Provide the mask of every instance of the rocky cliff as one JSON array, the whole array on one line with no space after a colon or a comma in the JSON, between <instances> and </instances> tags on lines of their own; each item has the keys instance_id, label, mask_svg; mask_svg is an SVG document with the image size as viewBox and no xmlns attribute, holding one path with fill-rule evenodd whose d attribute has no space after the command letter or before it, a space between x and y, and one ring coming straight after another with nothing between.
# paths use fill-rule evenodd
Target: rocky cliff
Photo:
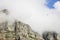
<instances>
[{"instance_id":1,"label":"rocky cliff","mask_svg":"<svg viewBox=\"0 0 60 40\"><path fill-rule=\"evenodd\" d=\"M11 23L10 23L7 21L3 23L0 24L0 40L43 40L43 38L37 33L32 30L28 24L25 24L19 21L15 20L15 22Z\"/></svg>"},{"instance_id":2,"label":"rocky cliff","mask_svg":"<svg viewBox=\"0 0 60 40\"><path fill-rule=\"evenodd\" d=\"M60 40L60 35L58 33L54 32L51 32L47 31L49 32L44 32L42 35L42 36L36 32L31 29L29 25L22 22L16 19L12 22L10 19L10 21L8 20L2 21L4 20L0 19L0 40ZM0 11L3 13L7 13L9 12L5 10L7 9Z\"/></svg>"}]
</instances>

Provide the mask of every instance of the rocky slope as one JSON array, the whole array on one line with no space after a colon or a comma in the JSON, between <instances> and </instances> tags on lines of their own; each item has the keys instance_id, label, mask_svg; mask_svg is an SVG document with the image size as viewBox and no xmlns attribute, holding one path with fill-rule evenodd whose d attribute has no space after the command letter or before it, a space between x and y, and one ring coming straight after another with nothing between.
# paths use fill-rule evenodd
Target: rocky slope
<instances>
[{"instance_id":1,"label":"rocky slope","mask_svg":"<svg viewBox=\"0 0 60 40\"><path fill-rule=\"evenodd\" d=\"M11 21L7 20L5 20L5 21L1 19L0 20L0 40L60 40L60 35L58 33L54 32L51 32L47 31L49 32L44 32L42 35L42 36L36 32L35 32L31 29L29 25L15 19L14 21L9 20ZM9 12L5 10L7 9L3 10L0 12L1 13L8 13ZM7 15L8 15L9 14L7 14Z\"/></svg>"},{"instance_id":2,"label":"rocky slope","mask_svg":"<svg viewBox=\"0 0 60 40\"><path fill-rule=\"evenodd\" d=\"M25 24L19 21L14 20L16 21L13 23L12 24L7 21L3 23L0 24L0 40L43 40L43 38L37 33L32 30L28 24Z\"/></svg>"}]
</instances>

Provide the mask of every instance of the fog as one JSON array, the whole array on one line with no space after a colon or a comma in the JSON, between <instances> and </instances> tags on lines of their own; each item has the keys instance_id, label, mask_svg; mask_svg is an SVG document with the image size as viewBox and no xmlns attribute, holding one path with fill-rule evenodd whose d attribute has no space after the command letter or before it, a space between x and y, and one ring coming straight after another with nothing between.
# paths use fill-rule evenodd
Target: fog
<instances>
[{"instance_id":1,"label":"fog","mask_svg":"<svg viewBox=\"0 0 60 40\"><path fill-rule=\"evenodd\" d=\"M13 18L16 19L17 19L25 23L30 25L32 29L33 30L41 34L42 32L47 31L56 31L56 32L60 33L59 29L60 31L60 9L59 11L60 7L60 5L59 7L60 2L56 2L54 5L55 9L50 9L43 4L47 3L46 0L0 0L0 10L7 9L8 9L9 13L9 15L8 16L13 19ZM6 17L7 17L7 16L6 15Z\"/></svg>"}]
</instances>

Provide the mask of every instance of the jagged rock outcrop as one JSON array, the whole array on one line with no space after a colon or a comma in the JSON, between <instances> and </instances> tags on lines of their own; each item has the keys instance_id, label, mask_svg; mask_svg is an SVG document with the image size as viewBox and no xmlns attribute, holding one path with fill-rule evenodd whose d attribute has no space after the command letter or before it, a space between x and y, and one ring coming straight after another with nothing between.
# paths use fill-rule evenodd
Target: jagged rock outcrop
<instances>
[{"instance_id":1,"label":"jagged rock outcrop","mask_svg":"<svg viewBox=\"0 0 60 40\"><path fill-rule=\"evenodd\" d=\"M37 33L33 31L32 30L28 24L25 24L19 21L15 21L15 22L11 24L10 25L8 21L5 22L0 24L0 40L43 40L43 38Z\"/></svg>"},{"instance_id":2,"label":"jagged rock outcrop","mask_svg":"<svg viewBox=\"0 0 60 40\"><path fill-rule=\"evenodd\" d=\"M60 36L57 32L51 31L47 31L42 34L44 40L60 40Z\"/></svg>"},{"instance_id":3,"label":"jagged rock outcrop","mask_svg":"<svg viewBox=\"0 0 60 40\"><path fill-rule=\"evenodd\" d=\"M46 40L57 40L57 33L55 32L44 32L43 34L43 38Z\"/></svg>"},{"instance_id":4,"label":"jagged rock outcrop","mask_svg":"<svg viewBox=\"0 0 60 40\"><path fill-rule=\"evenodd\" d=\"M4 18L0 18L0 40L43 40L43 38L37 33L32 30L29 25L15 19L13 22L10 20L6 20L4 21L5 16ZM9 11L8 13L7 9L3 9L5 10L0 11L0 14L4 14L8 15Z\"/></svg>"},{"instance_id":5,"label":"jagged rock outcrop","mask_svg":"<svg viewBox=\"0 0 60 40\"><path fill-rule=\"evenodd\" d=\"M5 21L1 19L0 20L0 40L60 40L60 35L55 32L51 32L47 31L49 32L44 32L42 35L42 36L36 32L33 31L29 25L17 20L16 18L14 21L9 20L5 20ZM2 13L7 13L6 16L8 13L9 12L5 9L0 12Z\"/></svg>"}]
</instances>

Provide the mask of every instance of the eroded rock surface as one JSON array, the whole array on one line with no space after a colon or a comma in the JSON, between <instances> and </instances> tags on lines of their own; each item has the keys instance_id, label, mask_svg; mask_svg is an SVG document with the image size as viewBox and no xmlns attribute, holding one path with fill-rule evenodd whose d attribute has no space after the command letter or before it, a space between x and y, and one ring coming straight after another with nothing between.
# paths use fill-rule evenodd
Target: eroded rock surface
<instances>
[{"instance_id":1,"label":"eroded rock surface","mask_svg":"<svg viewBox=\"0 0 60 40\"><path fill-rule=\"evenodd\" d=\"M25 24L19 21L15 21L15 22L11 24L10 25L8 21L7 21L3 23L1 23L0 28L0 40L43 40L43 38L37 33L32 30L28 24Z\"/></svg>"},{"instance_id":2,"label":"eroded rock surface","mask_svg":"<svg viewBox=\"0 0 60 40\"><path fill-rule=\"evenodd\" d=\"M30 27L29 25L17 20L16 19L12 21L11 19L9 19L7 15L8 15L9 12L7 11L7 9L4 9L4 10L0 11L0 40L43 40L43 38L38 33L34 32ZM6 16L7 16L7 17ZM8 19L7 19L8 18Z\"/></svg>"},{"instance_id":3,"label":"eroded rock surface","mask_svg":"<svg viewBox=\"0 0 60 40\"><path fill-rule=\"evenodd\" d=\"M36 32L31 29L29 25L17 20L16 19L12 21L10 19L6 20L8 19L3 19L6 17L2 17L2 19L0 14L0 40L60 40L60 35L55 32L44 32L42 35L42 36ZM5 9L6 10L2 10L0 13L5 15L5 16L9 14L6 14L6 15L3 13L7 13L9 12Z\"/></svg>"}]
</instances>

